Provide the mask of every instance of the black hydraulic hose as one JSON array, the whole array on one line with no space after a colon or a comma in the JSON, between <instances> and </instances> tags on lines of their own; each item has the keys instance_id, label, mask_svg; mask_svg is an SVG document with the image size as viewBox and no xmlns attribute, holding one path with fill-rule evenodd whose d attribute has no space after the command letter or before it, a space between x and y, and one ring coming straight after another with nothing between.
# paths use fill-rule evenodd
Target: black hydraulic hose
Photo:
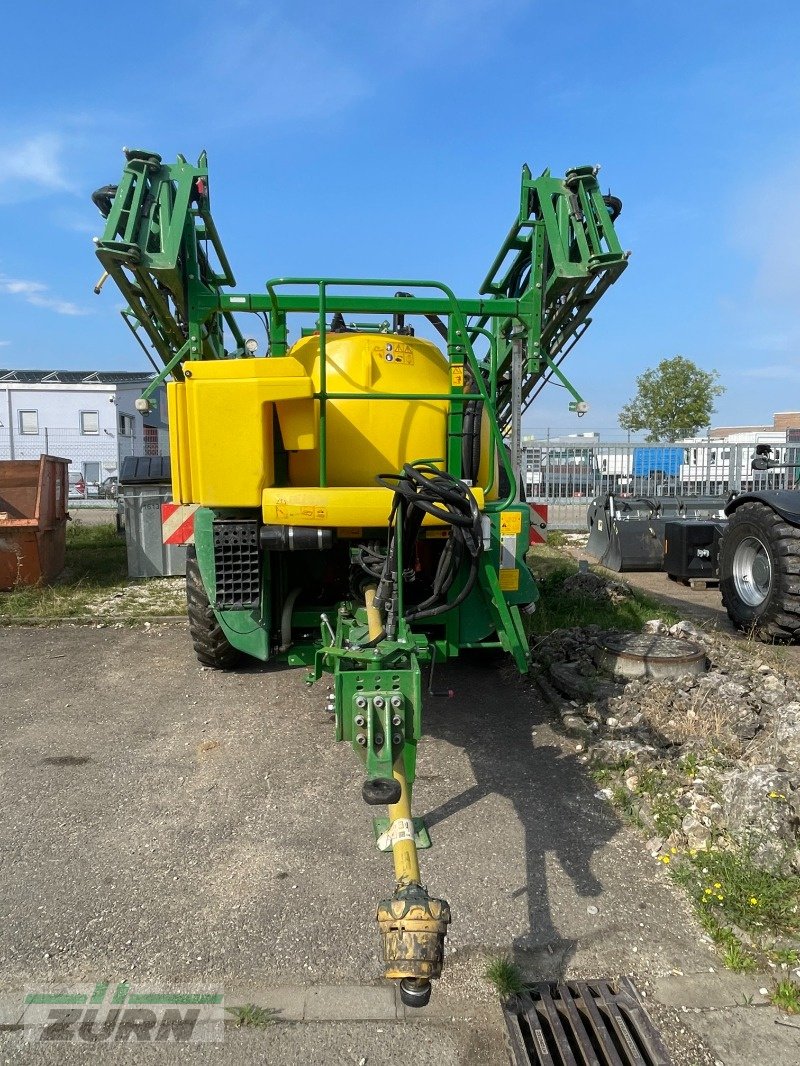
<instances>
[{"instance_id":1,"label":"black hydraulic hose","mask_svg":"<svg viewBox=\"0 0 800 1066\"><path fill-rule=\"evenodd\" d=\"M401 475L381 475L378 480L395 494L390 521L391 536L381 575L381 587L386 588L396 557L396 536L403 536L405 558L410 558L410 550L418 537L424 514L430 514L450 526L450 534L433 576L431 593L426 600L405 613L406 621L438 616L460 605L470 594L477 578L479 554L482 547L481 515L474 496L464 482L428 463L405 464ZM462 565L466 552L470 557L470 568L464 585L453 601L447 602L446 598ZM400 521L396 521L399 511Z\"/></svg>"}]
</instances>

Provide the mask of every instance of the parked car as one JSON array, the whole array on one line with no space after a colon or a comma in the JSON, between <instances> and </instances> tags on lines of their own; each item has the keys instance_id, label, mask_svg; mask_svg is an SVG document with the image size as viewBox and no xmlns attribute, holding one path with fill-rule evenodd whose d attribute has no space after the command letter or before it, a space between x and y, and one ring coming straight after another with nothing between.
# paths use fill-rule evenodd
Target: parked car
<instances>
[{"instance_id":1,"label":"parked car","mask_svg":"<svg viewBox=\"0 0 800 1066\"><path fill-rule=\"evenodd\" d=\"M111 476L104 479L98 487L98 495L103 498L110 499L116 499L119 493L118 476Z\"/></svg>"},{"instance_id":2,"label":"parked car","mask_svg":"<svg viewBox=\"0 0 800 1066\"><path fill-rule=\"evenodd\" d=\"M69 489L68 494L69 498L75 498L82 499L86 498L86 484L83 476L79 471L69 472Z\"/></svg>"}]
</instances>

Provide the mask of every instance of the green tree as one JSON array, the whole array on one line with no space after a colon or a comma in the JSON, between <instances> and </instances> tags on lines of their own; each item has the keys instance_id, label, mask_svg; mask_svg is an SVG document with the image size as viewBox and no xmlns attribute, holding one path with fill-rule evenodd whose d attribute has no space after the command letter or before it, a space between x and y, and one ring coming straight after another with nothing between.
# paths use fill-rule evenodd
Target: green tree
<instances>
[{"instance_id":1,"label":"green tree","mask_svg":"<svg viewBox=\"0 0 800 1066\"><path fill-rule=\"evenodd\" d=\"M717 371L703 371L695 363L679 355L669 359L662 360L656 368L650 369L636 379L637 393L622 409L619 416L619 425L629 431L647 430L646 441L671 441L696 436L699 430L708 426L715 410L713 404L716 397L724 393L725 387L720 384Z\"/></svg>"}]
</instances>

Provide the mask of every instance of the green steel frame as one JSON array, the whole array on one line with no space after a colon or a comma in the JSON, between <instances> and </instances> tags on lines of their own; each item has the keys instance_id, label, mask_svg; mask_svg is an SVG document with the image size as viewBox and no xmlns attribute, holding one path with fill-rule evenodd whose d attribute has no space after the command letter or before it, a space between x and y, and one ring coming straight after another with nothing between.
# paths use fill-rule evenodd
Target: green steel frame
<instances>
[{"instance_id":1,"label":"green steel frame","mask_svg":"<svg viewBox=\"0 0 800 1066\"><path fill-rule=\"evenodd\" d=\"M396 630L370 641L367 610L348 599L296 613L303 630L317 626L321 636L297 640L281 657L291 665L307 665L309 683L333 673L336 737L353 745L373 786L403 778L408 816L421 728L422 666L455 657L465 647L502 647L525 673L530 655L519 607L535 602L539 594L526 564L530 511L518 497L518 458L504 446L510 437L513 453L518 449L522 412L552 377L572 395L571 408L581 414L586 405L560 369L561 361L589 325L591 309L628 264L613 227L614 199L601 195L595 167L576 167L560 179L523 168L519 212L484 281L478 298L458 298L448 286L433 280L297 277L273 278L259 294L228 292L236 283L211 214L206 153L192 167L182 155L171 165L152 152L125 149L126 162L119 186L97 191L95 201L108 220L95 249L107 277L111 277L129 303L122 316L150 360L152 348L163 365L137 405L146 409L154 390L170 376L182 381L186 362L249 355L238 315L263 315L269 325L270 358L288 352L288 316L314 315L319 342L319 486L328 485L328 403L340 400L440 400L448 403L446 456L428 458L461 480L465 404L481 400L509 488L502 498L485 502L477 579L459 607L414 628L404 619L402 537L395 529ZM391 333L386 316L422 316L432 322L444 339L452 373L448 392L344 394L327 389L329 315L369 316L355 327L368 332ZM214 609L231 645L265 661L275 655L270 640L289 590L291 564L277 552L262 552L260 605L246 610ZM422 950L421 968L400 972L436 977L449 910L444 902L429 899L424 888L402 881L396 857L396 894L378 910L385 917L396 903L404 913L412 896L417 916L407 928L400 922L402 949L387 949L387 963ZM195 517L196 560L211 603L215 602L214 522L217 517L242 518L240 512L217 512L202 506ZM516 587L503 588L502 570L515 570ZM459 574L448 595L452 604L466 578ZM418 933L420 914L430 937L424 950ZM426 969L425 953L431 949L439 958Z\"/></svg>"},{"instance_id":2,"label":"green steel frame","mask_svg":"<svg viewBox=\"0 0 800 1066\"><path fill-rule=\"evenodd\" d=\"M451 371L450 391L430 394L370 393L368 400L437 399L449 402L447 455L439 458L450 475L461 478L461 445L465 403L479 399L488 413L492 442L502 462L509 489L505 497L484 505L491 524L491 547L481 558L478 586L460 610L462 620L448 616L429 640L405 632L399 650L384 643L367 654L366 667L381 671L399 654L412 657L403 687L417 705L419 657L448 658L462 646L488 643L475 616L490 618L500 643L526 671L529 652L517 605L535 600L537 592L521 560L522 587L512 593L501 589L498 576L503 543L501 516L516 508L521 529L528 534L527 509L516 503L517 465L504 443L517 435L522 411L553 376L572 396L571 408L580 412L586 405L560 369L561 361L590 323L590 310L628 264L613 227L608 199L599 190L596 167L578 167L555 179L548 170L536 178L523 167L518 213L475 298L458 298L448 286L434 280L404 279L289 277L268 280L264 294L230 293L236 282L211 214L207 159L204 152L194 167L181 155L170 165L152 152L125 149L126 162L119 185L111 191L105 231L95 244L98 257L127 300L124 319L150 358L142 331L164 366L142 396L144 403L169 375L181 380L187 361L249 355L237 316L249 313L268 317L271 357L288 351L288 315L315 315L320 348L319 423L319 485L327 485L327 404L345 396L327 389L328 316L337 313L359 316L425 316L444 334ZM338 627L322 624L322 640L292 649L291 661L314 662L314 678L325 668L336 673L336 710L351 701L349 673L354 657L341 654L350 629L360 624L349 608L331 604ZM257 612L217 611L232 643L263 659L270 655L267 631L275 607L265 601ZM212 512L201 512L196 523L199 566L213 598ZM359 328L388 333L388 321L358 322ZM353 729L340 720L337 735L349 737ZM370 749L365 755L368 770L379 756ZM270 574L266 555L264 585L281 575ZM417 730L406 731L411 744Z\"/></svg>"}]
</instances>

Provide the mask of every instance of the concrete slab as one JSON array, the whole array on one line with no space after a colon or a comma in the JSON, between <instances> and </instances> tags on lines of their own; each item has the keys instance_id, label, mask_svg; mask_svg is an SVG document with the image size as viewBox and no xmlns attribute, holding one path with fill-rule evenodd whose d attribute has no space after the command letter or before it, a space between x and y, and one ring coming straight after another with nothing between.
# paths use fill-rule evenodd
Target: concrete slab
<instances>
[{"instance_id":1,"label":"concrete slab","mask_svg":"<svg viewBox=\"0 0 800 1066\"><path fill-rule=\"evenodd\" d=\"M4 992L0 991L0 1028L10 1027L14 1027L19 1024L23 1011L23 1001L24 997L21 992Z\"/></svg>"},{"instance_id":2,"label":"concrete slab","mask_svg":"<svg viewBox=\"0 0 800 1066\"><path fill-rule=\"evenodd\" d=\"M394 1021L398 1018L394 987L368 987L351 985L349 986L317 986L307 989L304 1018L308 1021L335 1021L339 1020L360 1021Z\"/></svg>"},{"instance_id":3,"label":"concrete slab","mask_svg":"<svg viewBox=\"0 0 800 1066\"><path fill-rule=\"evenodd\" d=\"M774 980L771 975L741 975L725 971L707 972L683 975L668 975L656 978L653 983L653 997L666 1006L696 1008L717 1008L743 1006L751 1003L758 1005L769 1003L769 999L758 990L764 987L770 988Z\"/></svg>"},{"instance_id":4,"label":"concrete slab","mask_svg":"<svg viewBox=\"0 0 800 1066\"><path fill-rule=\"evenodd\" d=\"M274 1013L276 1021L302 1021L305 1013L307 988L293 986L285 986L257 990L225 989L225 1009L254 1005Z\"/></svg>"},{"instance_id":5,"label":"concrete slab","mask_svg":"<svg viewBox=\"0 0 800 1066\"><path fill-rule=\"evenodd\" d=\"M739 1008L693 1013L686 1016L687 1024L705 1041L714 1047L720 1066L796 1066L800 1061L800 1030L788 1027L784 1023L793 1020L771 1007Z\"/></svg>"}]
</instances>

